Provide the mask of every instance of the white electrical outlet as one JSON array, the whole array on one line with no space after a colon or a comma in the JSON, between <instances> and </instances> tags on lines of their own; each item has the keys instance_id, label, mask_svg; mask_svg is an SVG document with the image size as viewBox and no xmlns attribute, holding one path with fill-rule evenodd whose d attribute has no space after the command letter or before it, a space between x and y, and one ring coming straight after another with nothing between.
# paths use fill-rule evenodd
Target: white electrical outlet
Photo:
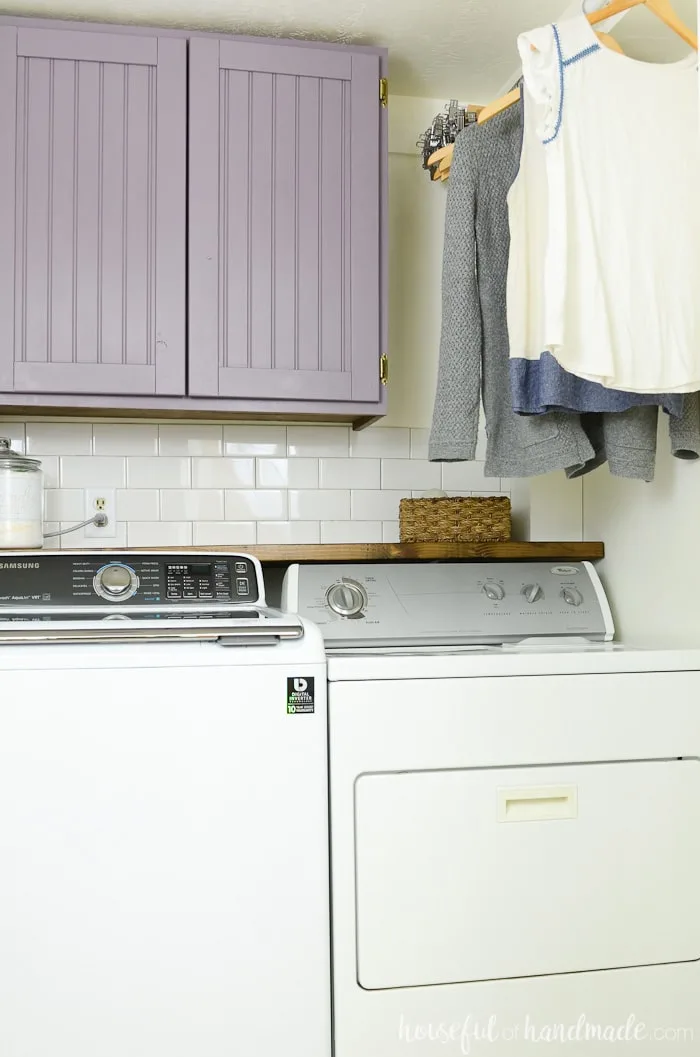
<instances>
[{"instance_id":1,"label":"white electrical outlet","mask_svg":"<svg viewBox=\"0 0 700 1057\"><path fill-rule=\"evenodd\" d=\"M85 512L84 516L86 520L99 513L105 514L108 520L104 527L99 527L94 524L85 526L84 533L86 539L100 539L108 542L117 538L116 498L116 490L112 488L90 488L85 490Z\"/></svg>"}]
</instances>

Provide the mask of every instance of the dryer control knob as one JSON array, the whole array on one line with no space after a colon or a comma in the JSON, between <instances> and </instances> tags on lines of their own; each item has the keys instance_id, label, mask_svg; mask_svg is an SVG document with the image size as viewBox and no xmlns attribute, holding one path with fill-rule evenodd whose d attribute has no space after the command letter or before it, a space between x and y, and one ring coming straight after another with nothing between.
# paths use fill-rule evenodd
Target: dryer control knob
<instances>
[{"instance_id":1,"label":"dryer control knob","mask_svg":"<svg viewBox=\"0 0 700 1057\"><path fill-rule=\"evenodd\" d=\"M528 603L532 604L543 598L543 591L540 584L527 584L522 590L522 593Z\"/></svg>"},{"instance_id":2,"label":"dryer control knob","mask_svg":"<svg viewBox=\"0 0 700 1057\"><path fill-rule=\"evenodd\" d=\"M580 591L574 587L563 587L561 591L561 596L567 605L569 605L577 607L581 605L583 601L583 597Z\"/></svg>"},{"instance_id":3,"label":"dryer control knob","mask_svg":"<svg viewBox=\"0 0 700 1057\"><path fill-rule=\"evenodd\" d=\"M327 590L326 599L329 608L337 615L348 618L360 616L367 604L367 595L363 585L353 580L344 578L339 582L335 583Z\"/></svg>"},{"instance_id":4,"label":"dryer control knob","mask_svg":"<svg viewBox=\"0 0 700 1057\"><path fill-rule=\"evenodd\" d=\"M504 599L505 595L505 590L501 584L493 582L487 582L482 586L482 591L491 601L500 601Z\"/></svg>"}]
</instances>

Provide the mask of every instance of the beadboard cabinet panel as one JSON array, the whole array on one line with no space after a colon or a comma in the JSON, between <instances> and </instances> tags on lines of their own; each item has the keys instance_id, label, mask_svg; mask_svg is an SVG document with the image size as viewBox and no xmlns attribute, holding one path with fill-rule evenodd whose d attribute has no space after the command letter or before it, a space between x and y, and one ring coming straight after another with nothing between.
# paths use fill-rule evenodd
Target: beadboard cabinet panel
<instances>
[{"instance_id":1,"label":"beadboard cabinet panel","mask_svg":"<svg viewBox=\"0 0 700 1057\"><path fill-rule=\"evenodd\" d=\"M190 41L189 304L189 392L191 396L260 400L318 401L320 410L351 402L379 403L380 313L380 60L377 54L288 45L194 38Z\"/></svg>"},{"instance_id":2,"label":"beadboard cabinet panel","mask_svg":"<svg viewBox=\"0 0 700 1057\"><path fill-rule=\"evenodd\" d=\"M16 394L185 394L186 105L188 44L184 39L103 31L0 26L0 265L0 389Z\"/></svg>"}]
</instances>

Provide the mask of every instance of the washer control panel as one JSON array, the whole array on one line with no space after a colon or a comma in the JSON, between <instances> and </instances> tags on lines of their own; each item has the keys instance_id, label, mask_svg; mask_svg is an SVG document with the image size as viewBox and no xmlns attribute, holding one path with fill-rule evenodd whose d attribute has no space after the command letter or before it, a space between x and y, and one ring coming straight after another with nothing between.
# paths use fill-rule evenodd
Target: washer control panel
<instances>
[{"instance_id":1,"label":"washer control panel","mask_svg":"<svg viewBox=\"0 0 700 1057\"><path fill-rule=\"evenodd\" d=\"M78 610L82 606L127 604L131 607L161 605L166 616L168 607L181 609L205 603L256 605L264 605L264 587L259 563L249 555L237 553L176 552L92 553L87 552L31 553L0 553L0 606L71 606Z\"/></svg>"},{"instance_id":2,"label":"washer control panel","mask_svg":"<svg viewBox=\"0 0 700 1057\"><path fill-rule=\"evenodd\" d=\"M329 646L383 646L411 644L496 644L532 638L578 637L598 641L612 639L613 623L604 590L594 567L588 563L388 563L382 564L293 566L286 575L282 606L318 623Z\"/></svg>"}]
</instances>

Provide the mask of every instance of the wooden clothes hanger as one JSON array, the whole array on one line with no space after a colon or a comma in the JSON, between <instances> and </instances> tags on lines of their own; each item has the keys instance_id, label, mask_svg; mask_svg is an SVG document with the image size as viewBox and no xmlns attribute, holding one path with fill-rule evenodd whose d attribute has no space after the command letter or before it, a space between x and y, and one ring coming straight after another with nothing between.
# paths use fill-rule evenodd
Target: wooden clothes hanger
<instances>
[{"instance_id":1,"label":"wooden clothes hanger","mask_svg":"<svg viewBox=\"0 0 700 1057\"><path fill-rule=\"evenodd\" d=\"M438 165L432 177L433 181L446 181L449 177L454 149L454 144L449 144L435 151L428 159L428 165ZM502 104L496 113L519 101L520 97L520 89L516 88L501 99L487 107L473 109L478 111L477 123L482 123L482 114L497 104ZM623 55L623 49L613 37L606 33L598 32L597 36L603 45Z\"/></svg>"},{"instance_id":2,"label":"wooden clothes hanger","mask_svg":"<svg viewBox=\"0 0 700 1057\"><path fill-rule=\"evenodd\" d=\"M698 50L698 38L689 27L683 23L673 8L670 0L612 0L609 4L603 8L586 16L591 25L595 25L617 14L621 14L635 7L644 5L693 49Z\"/></svg>"},{"instance_id":3,"label":"wooden clothes hanger","mask_svg":"<svg viewBox=\"0 0 700 1057\"><path fill-rule=\"evenodd\" d=\"M683 23L674 10L670 0L612 0L606 6L595 12L589 13L586 17L592 26L638 6L644 5L688 44L697 51L698 47L697 37L690 28ZM485 107L478 116L478 123L482 124L517 102L520 97L520 90L516 89ZM597 35L602 44L621 53L622 49L610 35L598 32Z\"/></svg>"}]
</instances>

